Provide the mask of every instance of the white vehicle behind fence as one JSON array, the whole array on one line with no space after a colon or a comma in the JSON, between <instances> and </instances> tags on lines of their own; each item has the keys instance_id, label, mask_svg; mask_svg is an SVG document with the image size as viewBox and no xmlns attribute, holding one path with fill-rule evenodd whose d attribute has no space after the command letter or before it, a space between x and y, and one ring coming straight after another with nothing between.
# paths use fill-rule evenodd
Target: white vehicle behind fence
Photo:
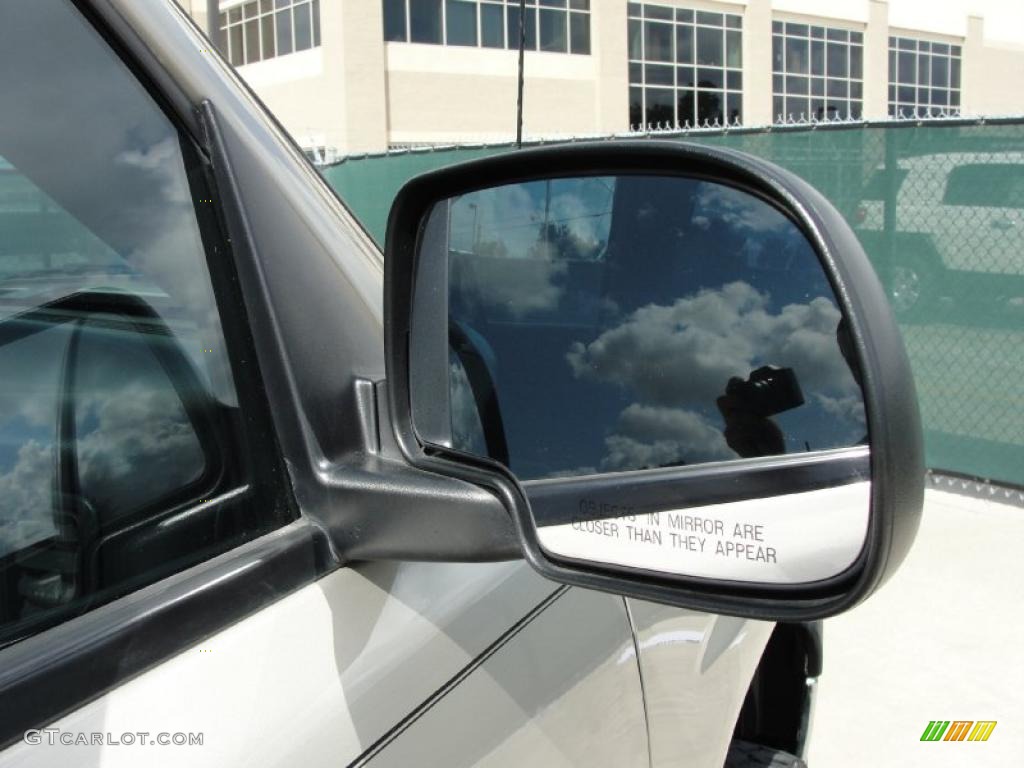
<instances>
[{"instance_id":1,"label":"white vehicle behind fence","mask_svg":"<svg viewBox=\"0 0 1024 768\"><path fill-rule=\"evenodd\" d=\"M901 158L892 174L880 166L866 186L866 197L856 214L858 234L867 245L886 237L885 200L895 196L895 214L892 223L889 283L894 309L903 317L918 316L942 298L955 300L974 294L1001 305L1024 297L1024 154L966 152L935 154ZM886 254L884 239L875 252Z\"/></svg>"}]
</instances>

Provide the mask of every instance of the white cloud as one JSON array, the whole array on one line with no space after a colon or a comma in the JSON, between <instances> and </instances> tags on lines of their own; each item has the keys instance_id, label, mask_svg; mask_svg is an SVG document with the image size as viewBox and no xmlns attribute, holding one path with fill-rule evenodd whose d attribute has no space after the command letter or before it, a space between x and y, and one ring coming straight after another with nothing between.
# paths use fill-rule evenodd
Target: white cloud
<instances>
[{"instance_id":1,"label":"white cloud","mask_svg":"<svg viewBox=\"0 0 1024 768\"><path fill-rule=\"evenodd\" d=\"M191 200L181 170L181 152L176 135L169 135L163 139L147 146L121 150L114 157L114 162L143 171L151 175L166 203L191 206Z\"/></svg>"},{"instance_id":2,"label":"white cloud","mask_svg":"<svg viewBox=\"0 0 1024 768\"><path fill-rule=\"evenodd\" d=\"M196 478L203 468L204 460L197 437L176 394L169 386L154 388L143 381L126 386L111 388L83 399L78 406L81 420L96 419L97 426L78 440L79 471L84 489L91 493L101 510L105 507L117 507L120 512L129 501L133 506L188 484Z\"/></svg>"},{"instance_id":3,"label":"white cloud","mask_svg":"<svg viewBox=\"0 0 1024 768\"><path fill-rule=\"evenodd\" d=\"M700 185L693 223L706 229L712 221L726 223L736 230L761 233L770 232L782 232L793 228L792 223L779 211L751 194L720 184L706 183Z\"/></svg>"},{"instance_id":4,"label":"white cloud","mask_svg":"<svg viewBox=\"0 0 1024 768\"><path fill-rule=\"evenodd\" d=\"M634 402L620 414L615 433L605 439L607 454L601 465L605 470L624 470L665 466L681 462L694 463L722 460L735 457L735 453L727 446L722 432L701 414L681 409L642 405Z\"/></svg>"},{"instance_id":5,"label":"white cloud","mask_svg":"<svg viewBox=\"0 0 1024 768\"><path fill-rule=\"evenodd\" d=\"M819 393L815 393L816 398L826 412L837 419L860 425L866 425L866 418L863 400L859 395L854 395L838 397L832 397Z\"/></svg>"},{"instance_id":6,"label":"white cloud","mask_svg":"<svg viewBox=\"0 0 1024 768\"><path fill-rule=\"evenodd\" d=\"M124 361L129 368L106 366L89 369L97 375L76 396L76 410L79 433L76 443L79 471L85 496L106 519L196 480L205 465L199 442L177 394L153 359L151 369L133 366L130 355ZM56 468L54 448L50 441L24 440L18 428L9 428L3 431L4 440L21 442L14 462L6 472L0 471L0 555L54 534L52 493ZM56 430L56 413L52 413L49 423Z\"/></svg>"},{"instance_id":7,"label":"white cloud","mask_svg":"<svg viewBox=\"0 0 1024 768\"><path fill-rule=\"evenodd\" d=\"M618 386L633 402L620 415L614 431L605 441L607 452L602 465L606 471L723 460L737 456L728 446L721 428L703 414L722 395L731 376L746 379L752 370L766 364L793 368L806 397L811 397L832 416L845 420L853 432L864 422L860 391L837 345L836 334L840 313L831 300L823 296L771 312L769 297L743 282L734 282L716 290L704 290L666 306L650 305L638 309L588 344L576 343L565 356L576 377Z\"/></svg>"},{"instance_id":8,"label":"white cloud","mask_svg":"<svg viewBox=\"0 0 1024 768\"><path fill-rule=\"evenodd\" d=\"M13 466L7 473L0 473L0 557L54 534L52 495L55 463L53 446L36 440L29 440L20 446Z\"/></svg>"},{"instance_id":9,"label":"white cloud","mask_svg":"<svg viewBox=\"0 0 1024 768\"><path fill-rule=\"evenodd\" d=\"M837 346L835 333L841 315L830 299L818 296L805 304L789 304L776 313L768 311L769 297L743 282L733 282L717 290L703 290L693 296L682 298L667 306L649 305L633 312L620 325L605 332L589 344L575 343L566 356L575 376L615 384L633 395L639 402L672 407L705 405L723 393L730 377L744 378L763 363L793 368L802 387L812 391L824 391L839 395L856 395L856 384Z\"/></svg>"},{"instance_id":10,"label":"white cloud","mask_svg":"<svg viewBox=\"0 0 1024 768\"><path fill-rule=\"evenodd\" d=\"M453 261L451 278L452 292L458 295L461 301L470 306L476 302L492 308L500 307L516 318L552 309L557 306L564 289L558 280L567 270L567 262L544 259L527 259L470 257Z\"/></svg>"}]
</instances>

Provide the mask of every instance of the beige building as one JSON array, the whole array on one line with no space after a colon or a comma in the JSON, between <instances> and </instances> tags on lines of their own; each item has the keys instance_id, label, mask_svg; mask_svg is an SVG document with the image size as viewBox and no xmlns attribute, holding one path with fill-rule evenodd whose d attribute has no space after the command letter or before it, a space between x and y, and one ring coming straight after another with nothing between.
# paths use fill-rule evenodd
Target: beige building
<instances>
[{"instance_id":1,"label":"beige building","mask_svg":"<svg viewBox=\"0 0 1024 768\"><path fill-rule=\"evenodd\" d=\"M893 25L885 0L738 0L720 3L703 0L527 0L524 114L525 138L580 136L702 125L764 125L782 120L871 119L958 114L999 115L1024 113L1024 45L988 41L982 17L970 16L925 30ZM519 0L221 0L219 46L301 145L335 155L382 151L395 146L506 141L515 134L519 27ZM180 0L204 26L206 0Z\"/></svg>"}]
</instances>

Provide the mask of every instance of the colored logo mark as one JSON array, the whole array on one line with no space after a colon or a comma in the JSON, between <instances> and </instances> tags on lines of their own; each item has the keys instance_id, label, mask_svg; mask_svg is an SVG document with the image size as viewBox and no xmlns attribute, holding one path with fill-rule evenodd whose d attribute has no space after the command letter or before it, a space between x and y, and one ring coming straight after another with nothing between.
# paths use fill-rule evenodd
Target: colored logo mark
<instances>
[{"instance_id":1,"label":"colored logo mark","mask_svg":"<svg viewBox=\"0 0 1024 768\"><path fill-rule=\"evenodd\" d=\"M998 721L930 721L921 737L920 741L988 741Z\"/></svg>"}]
</instances>

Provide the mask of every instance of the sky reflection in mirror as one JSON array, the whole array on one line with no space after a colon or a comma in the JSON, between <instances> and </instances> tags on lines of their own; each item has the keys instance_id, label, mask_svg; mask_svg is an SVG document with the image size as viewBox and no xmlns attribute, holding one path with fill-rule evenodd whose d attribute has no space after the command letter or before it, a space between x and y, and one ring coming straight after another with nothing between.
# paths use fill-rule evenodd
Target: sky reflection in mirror
<instances>
[{"instance_id":1,"label":"sky reflection in mirror","mask_svg":"<svg viewBox=\"0 0 1024 768\"><path fill-rule=\"evenodd\" d=\"M841 343L846 330L832 290L815 250L793 221L769 203L742 189L685 177L624 176L557 179L485 189L448 201L449 323L483 363L496 392L512 469L521 480L705 463L747 457L818 451L865 443L866 431L862 395ZM454 446L473 453L487 454L482 424L463 352L452 351L450 395Z\"/></svg>"}]
</instances>

